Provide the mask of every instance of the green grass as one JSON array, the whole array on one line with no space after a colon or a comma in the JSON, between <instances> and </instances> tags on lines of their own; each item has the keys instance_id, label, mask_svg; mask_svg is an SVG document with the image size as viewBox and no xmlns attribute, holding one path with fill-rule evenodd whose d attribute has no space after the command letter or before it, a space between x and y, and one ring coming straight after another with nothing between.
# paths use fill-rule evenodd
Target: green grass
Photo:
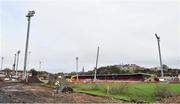
<instances>
[{"instance_id":1,"label":"green grass","mask_svg":"<svg viewBox=\"0 0 180 104\"><path fill-rule=\"evenodd\" d=\"M126 94L108 94L106 91L108 85L109 87L116 86L121 86L121 84L113 84L109 85L105 84L98 85L90 84L77 84L73 86L74 90L77 92L81 92L90 94L103 96L107 96L118 99L130 101L139 102L143 101L144 102L154 102L158 100L159 100L154 94L155 88L158 86L169 86L170 90L176 95L180 95L180 84L164 84L148 83L144 83L142 84L127 84L128 88L128 93ZM98 86L98 89L90 89L94 87L92 86Z\"/></svg>"}]
</instances>

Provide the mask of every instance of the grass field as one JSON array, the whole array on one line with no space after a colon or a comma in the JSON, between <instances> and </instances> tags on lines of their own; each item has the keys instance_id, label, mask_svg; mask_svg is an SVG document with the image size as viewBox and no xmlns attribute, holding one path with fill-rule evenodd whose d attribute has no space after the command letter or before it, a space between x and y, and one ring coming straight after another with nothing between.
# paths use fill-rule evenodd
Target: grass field
<instances>
[{"instance_id":1,"label":"grass field","mask_svg":"<svg viewBox=\"0 0 180 104\"><path fill-rule=\"evenodd\" d=\"M159 100L161 98L159 98L153 94L155 93L157 89L155 88L159 87L168 86L168 87L173 93L173 95L180 95L180 84L166 84L148 83L142 83L140 84L126 84L124 85L128 87L128 89L127 93L119 94L112 94L107 91L107 89L112 88L110 87L115 87L122 86L122 84L109 84L111 85L105 84L77 84L73 86L75 91L77 92L81 92L90 94L94 95L107 96L114 98L128 101L139 102L154 102Z\"/></svg>"}]
</instances>

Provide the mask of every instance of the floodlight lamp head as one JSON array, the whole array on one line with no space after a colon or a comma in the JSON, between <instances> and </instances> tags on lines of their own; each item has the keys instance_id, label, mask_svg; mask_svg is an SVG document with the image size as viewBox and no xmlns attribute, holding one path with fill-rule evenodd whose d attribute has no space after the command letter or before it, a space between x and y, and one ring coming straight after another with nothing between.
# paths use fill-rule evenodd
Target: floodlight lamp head
<instances>
[{"instance_id":1,"label":"floodlight lamp head","mask_svg":"<svg viewBox=\"0 0 180 104\"><path fill-rule=\"evenodd\" d=\"M155 33L156 38L159 39L161 38Z\"/></svg>"},{"instance_id":2,"label":"floodlight lamp head","mask_svg":"<svg viewBox=\"0 0 180 104\"><path fill-rule=\"evenodd\" d=\"M4 58L5 57L1 57L2 61Z\"/></svg>"},{"instance_id":3,"label":"floodlight lamp head","mask_svg":"<svg viewBox=\"0 0 180 104\"><path fill-rule=\"evenodd\" d=\"M19 49L17 53L20 54L20 50Z\"/></svg>"},{"instance_id":4,"label":"floodlight lamp head","mask_svg":"<svg viewBox=\"0 0 180 104\"><path fill-rule=\"evenodd\" d=\"M78 60L78 57L76 57L76 60Z\"/></svg>"},{"instance_id":5,"label":"floodlight lamp head","mask_svg":"<svg viewBox=\"0 0 180 104\"><path fill-rule=\"evenodd\" d=\"M35 12L34 9L33 11L29 11L27 15L26 16L26 17L30 17L34 16Z\"/></svg>"}]
</instances>

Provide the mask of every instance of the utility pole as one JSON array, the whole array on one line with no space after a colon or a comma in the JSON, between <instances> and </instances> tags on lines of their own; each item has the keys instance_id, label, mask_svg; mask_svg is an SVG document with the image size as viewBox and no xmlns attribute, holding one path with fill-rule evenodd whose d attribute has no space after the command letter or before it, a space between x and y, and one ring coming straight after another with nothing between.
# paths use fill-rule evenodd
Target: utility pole
<instances>
[{"instance_id":1,"label":"utility pole","mask_svg":"<svg viewBox=\"0 0 180 104\"><path fill-rule=\"evenodd\" d=\"M94 71L95 69L94 77L94 81L96 81L97 80L96 75L97 77L96 73L97 75L97 67L98 63L99 51L99 47L98 45L97 54L96 61L96 65Z\"/></svg>"},{"instance_id":2,"label":"utility pole","mask_svg":"<svg viewBox=\"0 0 180 104\"><path fill-rule=\"evenodd\" d=\"M79 80L78 77L78 59L80 58L76 57L76 70L77 78L77 82Z\"/></svg>"},{"instance_id":3,"label":"utility pole","mask_svg":"<svg viewBox=\"0 0 180 104\"><path fill-rule=\"evenodd\" d=\"M20 49L17 53L17 57L16 70L16 77L17 75L18 65L19 59Z\"/></svg>"},{"instance_id":4,"label":"utility pole","mask_svg":"<svg viewBox=\"0 0 180 104\"><path fill-rule=\"evenodd\" d=\"M13 69L12 67L13 71L13 75L15 72L16 60L16 54L14 54L14 58Z\"/></svg>"},{"instance_id":5,"label":"utility pole","mask_svg":"<svg viewBox=\"0 0 180 104\"><path fill-rule=\"evenodd\" d=\"M161 55L160 42L160 38L156 33L155 35L157 39L158 45L159 57L161 70L161 77L163 78L164 77L163 68L162 62Z\"/></svg>"},{"instance_id":6,"label":"utility pole","mask_svg":"<svg viewBox=\"0 0 180 104\"><path fill-rule=\"evenodd\" d=\"M27 33L26 42L25 51L24 64L24 70L23 75L24 73L24 78L26 78L26 71L27 57L28 50L29 38L30 24L31 17L34 16L35 12L36 11L29 11L27 15L26 16L28 19L27 18L28 22Z\"/></svg>"},{"instance_id":7,"label":"utility pole","mask_svg":"<svg viewBox=\"0 0 180 104\"><path fill-rule=\"evenodd\" d=\"M3 70L3 65L4 57L1 57L1 70Z\"/></svg>"}]
</instances>

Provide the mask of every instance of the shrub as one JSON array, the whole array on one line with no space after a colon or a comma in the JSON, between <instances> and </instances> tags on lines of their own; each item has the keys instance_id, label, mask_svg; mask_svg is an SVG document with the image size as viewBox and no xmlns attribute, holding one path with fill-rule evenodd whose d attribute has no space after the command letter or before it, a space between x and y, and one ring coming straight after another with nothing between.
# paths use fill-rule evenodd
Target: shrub
<instances>
[{"instance_id":1,"label":"shrub","mask_svg":"<svg viewBox=\"0 0 180 104\"><path fill-rule=\"evenodd\" d=\"M154 93L155 97L160 98L165 98L173 96L173 93L168 85L160 85L162 86L159 85L155 87Z\"/></svg>"},{"instance_id":2,"label":"shrub","mask_svg":"<svg viewBox=\"0 0 180 104\"><path fill-rule=\"evenodd\" d=\"M31 69L30 72L32 73L32 77L37 77L38 73L35 69Z\"/></svg>"},{"instance_id":3,"label":"shrub","mask_svg":"<svg viewBox=\"0 0 180 104\"><path fill-rule=\"evenodd\" d=\"M127 94L129 89L127 85L125 84L118 86L111 86L109 89L109 93L112 94Z\"/></svg>"}]
</instances>

